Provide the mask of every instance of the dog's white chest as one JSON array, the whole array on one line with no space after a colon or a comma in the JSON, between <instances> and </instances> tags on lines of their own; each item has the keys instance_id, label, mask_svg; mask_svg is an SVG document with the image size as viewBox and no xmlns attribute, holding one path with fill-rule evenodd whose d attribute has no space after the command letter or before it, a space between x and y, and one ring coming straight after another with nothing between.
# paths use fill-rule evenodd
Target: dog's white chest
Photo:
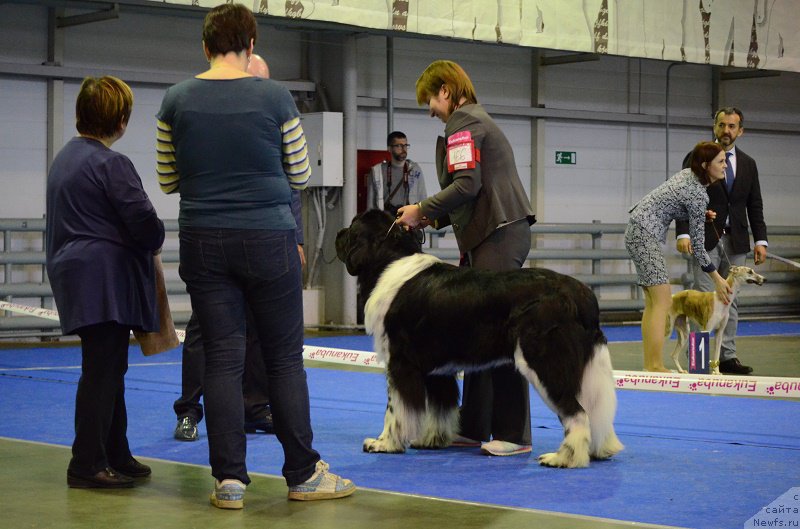
<instances>
[{"instance_id":1,"label":"dog's white chest","mask_svg":"<svg viewBox=\"0 0 800 529\"><path fill-rule=\"evenodd\" d=\"M706 325L704 331L711 331L717 329L724 320L727 320L730 305L726 305L715 296L714 297L714 302L712 315Z\"/></svg>"}]
</instances>

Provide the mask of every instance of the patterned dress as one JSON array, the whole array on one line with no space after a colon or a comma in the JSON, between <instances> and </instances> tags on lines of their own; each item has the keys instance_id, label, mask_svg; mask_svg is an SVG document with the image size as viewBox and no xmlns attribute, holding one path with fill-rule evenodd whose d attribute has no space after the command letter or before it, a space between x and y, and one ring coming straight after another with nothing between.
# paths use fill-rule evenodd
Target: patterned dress
<instances>
[{"instance_id":1,"label":"patterned dress","mask_svg":"<svg viewBox=\"0 0 800 529\"><path fill-rule=\"evenodd\" d=\"M669 226L673 220L687 220L689 224L689 233L691 238L693 254L705 272L711 273L716 269L704 247L705 229L704 231L705 215L709 199L705 187L689 169L683 169L648 194L629 210L630 216L625 235L625 244L637 270L639 285L650 286L669 283L662 246L666 241L666 237Z\"/></svg>"}]
</instances>

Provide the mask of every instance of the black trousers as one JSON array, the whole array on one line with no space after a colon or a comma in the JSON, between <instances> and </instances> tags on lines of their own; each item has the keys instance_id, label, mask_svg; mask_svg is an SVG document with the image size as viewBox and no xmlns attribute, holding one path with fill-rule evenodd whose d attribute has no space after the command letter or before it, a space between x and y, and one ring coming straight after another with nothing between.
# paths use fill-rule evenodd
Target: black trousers
<instances>
[{"instance_id":1,"label":"black trousers","mask_svg":"<svg viewBox=\"0 0 800 529\"><path fill-rule=\"evenodd\" d=\"M484 371L464 374L462 405L460 411L460 435L474 440L487 441L491 438L523 445L531 445L529 384L525 378L517 372L512 364ZM498 228L485 240L467 255L465 265L484 270L512 270L521 268L530 248L530 229L528 223L523 220Z\"/></svg>"},{"instance_id":2,"label":"black trousers","mask_svg":"<svg viewBox=\"0 0 800 529\"><path fill-rule=\"evenodd\" d=\"M199 401L203 393L202 384L205 368L205 358L199 321L193 312L187 325L182 354L182 389L180 397L174 402L173 408L178 418L191 417L199 422L203 417L203 408ZM263 419L266 414L269 401L268 384L266 370L261 352L261 343L252 321L252 314L247 310L245 370L243 380L243 389L245 421L250 422Z\"/></svg>"},{"instance_id":3,"label":"black trousers","mask_svg":"<svg viewBox=\"0 0 800 529\"><path fill-rule=\"evenodd\" d=\"M128 368L128 350L131 328L114 322L105 322L77 329L76 334L81 337L82 359L82 369L75 400L75 433L69 470L79 475L93 475L105 468L127 463L132 457L127 438L127 414L126 410L124 376Z\"/></svg>"}]
</instances>

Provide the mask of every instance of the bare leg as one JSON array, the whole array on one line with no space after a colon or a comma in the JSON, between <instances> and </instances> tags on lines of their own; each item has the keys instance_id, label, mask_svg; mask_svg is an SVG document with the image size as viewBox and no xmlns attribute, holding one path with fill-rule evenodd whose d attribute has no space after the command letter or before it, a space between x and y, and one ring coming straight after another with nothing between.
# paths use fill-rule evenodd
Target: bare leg
<instances>
[{"instance_id":1,"label":"bare leg","mask_svg":"<svg viewBox=\"0 0 800 529\"><path fill-rule=\"evenodd\" d=\"M663 364L663 351L665 327L667 322L667 316L671 303L671 291L669 283L647 287L643 287L645 295L645 306L641 324L644 353L644 371L670 372Z\"/></svg>"}]
</instances>

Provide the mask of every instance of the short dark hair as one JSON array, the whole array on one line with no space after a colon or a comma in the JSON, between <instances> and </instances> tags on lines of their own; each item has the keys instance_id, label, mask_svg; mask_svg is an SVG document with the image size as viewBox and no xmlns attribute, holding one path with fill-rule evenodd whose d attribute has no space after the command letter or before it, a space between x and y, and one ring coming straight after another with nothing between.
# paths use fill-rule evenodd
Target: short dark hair
<instances>
[{"instance_id":1,"label":"short dark hair","mask_svg":"<svg viewBox=\"0 0 800 529\"><path fill-rule=\"evenodd\" d=\"M391 146L393 141L396 139L407 139L407 137L403 132L399 131L392 131L387 137L387 146Z\"/></svg>"},{"instance_id":2,"label":"short dark hair","mask_svg":"<svg viewBox=\"0 0 800 529\"><path fill-rule=\"evenodd\" d=\"M242 4L231 4L225 3L212 8L205 18L203 28L203 42L212 56L233 52L238 53L249 48L251 40L255 43L257 36L257 23L251 10Z\"/></svg>"},{"instance_id":3,"label":"short dark hair","mask_svg":"<svg viewBox=\"0 0 800 529\"><path fill-rule=\"evenodd\" d=\"M707 164L713 160L724 148L717 143L705 141L706 142L700 142L695 146L690 155L690 162L689 166L694 174L695 174L702 184L707 186L711 183L707 169ZM706 167L703 167L702 163L706 163Z\"/></svg>"},{"instance_id":4,"label":"short dark hair","mask_svg":"<svg viewBox=\"0 0 800 529\"><path fill-rule=\"evenodd\" d=\"M735 114L738 115L740 120L739 125L740 128L743 127L744 121L743 114L741 110L735 107L730 106L728 107L723 107L718 110L714 115L714 123L716 124L718 118L720 114L731 115Z\"/></svg>"},{"instance_id":5,"label":"short dark hair","mask_svg":"<svg viewBox=\"0 0 800 529\"><path fill-rule=\"evenodd\" d=\"M76 127L79 133L99 138L107 138L115 135L120 129L121 124L129 121L133 106L133 94L129 86L118 78L110 76L105 76L100 78L88 77L83 80L76 101Z\"/></svg>"}]
</instances>

